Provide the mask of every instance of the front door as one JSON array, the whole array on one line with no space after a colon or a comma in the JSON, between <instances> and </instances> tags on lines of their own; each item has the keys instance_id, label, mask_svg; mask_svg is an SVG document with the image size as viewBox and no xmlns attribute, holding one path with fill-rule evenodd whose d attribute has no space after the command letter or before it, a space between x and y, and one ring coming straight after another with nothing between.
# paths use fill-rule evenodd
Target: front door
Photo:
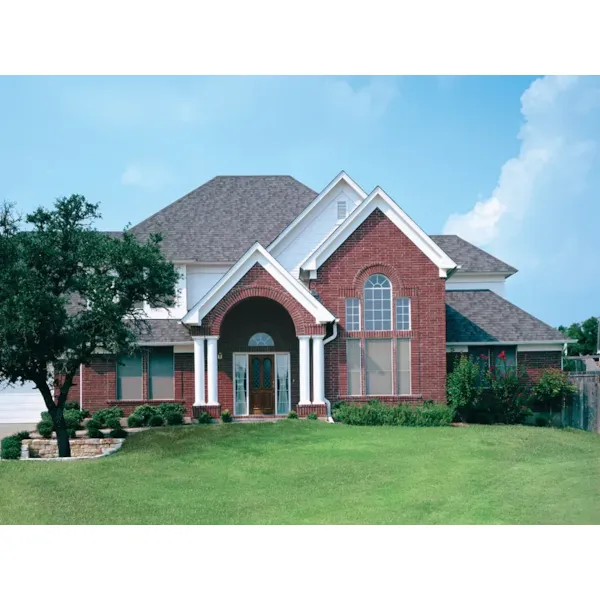
<instances>
[{"instance_id":1,"label":"front door","mask_svg":"<svg viewBox=\"0 0 600 600\"><path fill-rule=\"evenodd\" d=\"M267 415L275 414L274 368L274 355L250 355L250 414Z\"/></svg>"}]
</instances>

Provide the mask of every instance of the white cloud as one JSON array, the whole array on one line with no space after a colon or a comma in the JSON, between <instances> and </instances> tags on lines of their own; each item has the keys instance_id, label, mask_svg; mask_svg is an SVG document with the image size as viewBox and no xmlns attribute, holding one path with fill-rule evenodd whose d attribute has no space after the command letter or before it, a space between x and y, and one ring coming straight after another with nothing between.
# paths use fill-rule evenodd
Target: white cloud
<instances>
[{"instance_id":1,"label":"white cloud","mask_svg":"<svg viewBox=\"0 0 600 600\"><path fill-rule=\"evenodd\" d=\"M142 167L135 164L130 164L121 175L121 183L126 186L131 186L147 188L153 188L158 187L164 184L168 181L168 173L161 167Z\"/></svg>"},{"instance_id":2,"label":"white cloud","mask_svg":"<svg viewBox=\"0 0 600 600\"><path fill-rule=\"evenodd\" d=\"M473 208L466 213L449 215L443 229L444 233L455 233L477 245L490 245L507 255L508 246L514 247L515 239L522 234L522 230L545 204L546 211L556 208L583 185L595 148L595 142L587 137L588 133L584 127L585 117L594 104L588 101L599 91L588 81L575 77L545 77L534 81L521 97L522 113L525 121L519 133L521 144L518 156L510 159L502 166L497 186L487 200L476 202Z\"/></svg>"}]
</instances>

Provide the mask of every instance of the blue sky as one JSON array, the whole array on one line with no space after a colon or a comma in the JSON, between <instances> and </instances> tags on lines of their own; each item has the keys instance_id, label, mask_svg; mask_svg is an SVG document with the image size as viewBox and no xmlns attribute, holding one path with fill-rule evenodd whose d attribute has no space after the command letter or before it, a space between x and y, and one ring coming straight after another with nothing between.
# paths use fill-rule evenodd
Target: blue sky
<instances>
[{"instance_id":1,"label":"blue sky","mask_svg":"<svg viewBox=\"0 0 600 600\"><path fill-rule=\"evenodd\" d=\"M118 229L141 220L217 174L290 174L318 191L343 169L367 191L380 184L428 233L457 232L521 270L508 281L507 298L551 324L558 325L600 314L600 217L598 143L600 139L600 82L599 78L507 77L186 77L71 77L0 78L0 199L13 200L24 213L59 196L80 193L101 205L103 229Z\"/></svg>"}]
</instances>

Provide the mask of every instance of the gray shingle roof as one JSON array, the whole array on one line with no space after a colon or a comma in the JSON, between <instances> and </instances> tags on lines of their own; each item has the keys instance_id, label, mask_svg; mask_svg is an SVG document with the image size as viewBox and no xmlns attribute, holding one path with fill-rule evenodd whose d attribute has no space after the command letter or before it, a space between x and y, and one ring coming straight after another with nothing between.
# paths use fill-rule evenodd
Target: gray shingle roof
<instances>
[{"instance_id":1,"label":"gray shingle roof","mask_svg":"<svg viewBox=\"0 0 600 600\"><path fill-rule=\"evenodd\" d=\"M139 343L149 343L153 342L157 343L166 342L193 342L188 329L181 323L179 319L149 319L144 322L150 327L150 331L143 328L141 332L138 336Z\"/></svg>"},{"instance_id":2,"label":"gray shingle roof","mask_svg":"<svg viewBox=\"0 0 600 600\"><path fill-rule=\"evenodd\" d=\"M459 273L493 273L491 272L514 274L518 270L507 264L456 235L430 235L431 239L437 243L444 252L450 256L455 263L461 266Z\"/></svg>"},{"instance_id":3,"label":"gray shingle roof","mask_svg":"<svg viewBox=\"0 0 600 600\"><path fill-rule=\"evenodd\" d=\"M462 291L446 291L446 339L448 343L489 342L562 341L566 340L562 333L536 318L490 290Z\"/></svg>"},{"instance_id":4,"label":"gray shingle roof","mask_svg":"<svg viewBox=\"0 0 600 600\"><path fill-rule=\"evenodd\" d=\"M131 232L143 241L150 233L159 232L163 234L162 248L167 259L225 262L235 262L256 240L266 247L318 194L291 176L218 176L131 228Z\"/></svg>"}]
</instances>

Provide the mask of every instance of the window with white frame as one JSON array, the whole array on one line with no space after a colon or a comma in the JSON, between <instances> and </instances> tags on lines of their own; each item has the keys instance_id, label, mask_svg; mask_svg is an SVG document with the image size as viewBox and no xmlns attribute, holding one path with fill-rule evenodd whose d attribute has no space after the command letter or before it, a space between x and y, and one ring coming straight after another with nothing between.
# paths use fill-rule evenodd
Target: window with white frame
<instances>
[{"instance_id":1,"label":"window with white frame","mask_svg":"<svg viewBox=\"0 0 600 600\"><path fill-rule=\"evenodd\" d=\"M393 395L392 378L393 369L392 360L392 339L365 339L365 355L366 363L365 368L366 380L366 394L370 396L389 395Z\"/></svg>"},{"instance_id":2,"label":"window with white frame","mask_svg":"<svg viewBox=\"0 0 600 600\"><path fill-rule=\"evenodd\" d=\"M411 328L410 299L410 298L396 298L396 329L400 331L409 331Z\"/></svg>"},{"instance_id":3,"label":"window with white frame","mask_svg":"<svg viewBox=\"0 0 600 600\"><path fill-rule=\"evenodd\" d=\"M411 392L411 384L410 353L411 343L410 339L399 339L396 340L396 369L396 386L398 395L409 395Z\"/></svg>"},{"instance_id":4,"label":"window with white frame","mask_svg":"<svg viewBox=\"0 0 600 600\"><path fill-rule=\"evenodd\" d=\"M350 396L362 396L361 385L362 376L361 378L361 339L346 339L346 346L347 382L347 394Z\"/></svg>"},{"instance_id":5,"label":"window with white frame","mask_svg":"<svg viewBox=\"0 0 600 600\"><path fill-rule=\"evenodd\" d=\"M347 331L360 331L360 298L346 298L345 304L346 318L345 322Z\"/></svg>"},{"instance_id":6,"label":"window with white frame","mask_svg":"<svg viewBox=\"0 0 600 600\"><path fill-rule=\"evenodd\" d=\"M250 339L247 346L253 346L257 347L264 346L275 346L274 342L271 336L264 332L260 332L254 334Z\"/></svg>"},{"instance_id":7,"label":"window with white frame","mask_svg":"<svg viewBox=\"0 0 600 600\"><path fill-rule=\"evenodd\" d=\"M391 284L388 278L381 274L376 274L369 277L364 284L364 329L368 331L392 330L391 305L392 289Z\"/></svg>"}]
</instances>

